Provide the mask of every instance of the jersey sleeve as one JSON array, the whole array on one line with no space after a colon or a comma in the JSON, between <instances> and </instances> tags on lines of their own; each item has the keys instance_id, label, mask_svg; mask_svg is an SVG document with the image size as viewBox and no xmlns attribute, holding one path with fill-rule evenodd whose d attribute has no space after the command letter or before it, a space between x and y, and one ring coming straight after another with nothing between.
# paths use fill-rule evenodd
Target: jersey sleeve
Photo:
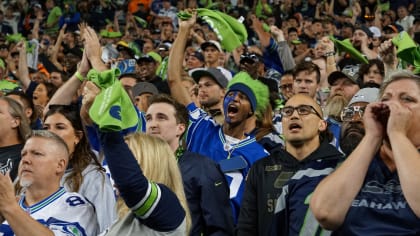
<instances>
[{"instance_id":1,"label":"jersey sleeve","mask_svg":"<svg viewBox=\"0 0 420 236\"><path fill-rule=\"evenodd\" d=\"M175 230L183 221L185 217L185 212L175 194L166 186L157 184L149 181L144 175L140 167L135 158L124 141L123 136L118 132L105 132L101 134L101 141L106 159L113 178L126 204L132 211L138 220L149 227L156 230L165 232Z\"/></svg>"}]
</instances>

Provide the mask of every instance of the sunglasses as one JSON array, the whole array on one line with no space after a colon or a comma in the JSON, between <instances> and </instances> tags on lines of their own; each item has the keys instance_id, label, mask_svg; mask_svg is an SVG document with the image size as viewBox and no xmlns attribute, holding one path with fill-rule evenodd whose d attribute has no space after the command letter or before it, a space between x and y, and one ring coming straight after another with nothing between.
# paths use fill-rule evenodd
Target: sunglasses
<instances>
[{"instance_id":1,"label":"sunglasses","mask_svg":"<svg viewBox=\"0 0 420 236\"><path fill-rule=\"evenodd\" d=\"M288 117L292 116L295 110L297 111L298 115L306 115L313 114L317 115L320 119L323 119L321 115L316 110L313 106L309 105L300 105L296 107L290 106L288 106L284 107L281 111L282 116L284 117Z\"/></svg>"},{"instance_id":2,"label":"sunglasses","mask_svg":"<svg viewBox=\"0 0 420 236\"><path fill-rule=\"evenodd\" d=\"M342 110L341 115L341 120L344 121L348 122L353 121L359 121L362 119L366 106L353 106L351 107L346 107Z\"/></svg>"}]
</instances>

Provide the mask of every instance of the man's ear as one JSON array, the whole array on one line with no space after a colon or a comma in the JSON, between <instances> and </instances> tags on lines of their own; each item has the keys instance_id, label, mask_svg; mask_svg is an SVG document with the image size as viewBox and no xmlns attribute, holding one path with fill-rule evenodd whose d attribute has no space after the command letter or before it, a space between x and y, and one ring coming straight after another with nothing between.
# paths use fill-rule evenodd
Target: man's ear
<instances>
[{"instance_id":1,"label":"man's ear","mask_svg":"<svg viewBox=\"0 0 420 236\"><path fill-rule=\"evenodd\" d=\"M56 172L57 174L64 173L67 167L67 162L69 161L63 158L60 158L60 159L57 164Z\"/></svg>"},{"instance_id":2,"label":"man's ear","mask_svg":"<svg viewBox=\"0 0 420 236\"><path fill-rule=\"evenodd\" d=\"M180 137L181 137L184 132L185 132L187 127L186 126L186 125L181 123L177 125L177 135L175 136Z\"/></svg>"},{"instance_id":3,"label":"man's ear","mask_svg":"<svg viewBox=\"0 0 420 236\"><path fill-rule=\"evenodd\" d=\"M320 120L319 125L319 131L322 132L326 130L328 126L327 121L324 120Z\"/></svg>"}]
</instances>

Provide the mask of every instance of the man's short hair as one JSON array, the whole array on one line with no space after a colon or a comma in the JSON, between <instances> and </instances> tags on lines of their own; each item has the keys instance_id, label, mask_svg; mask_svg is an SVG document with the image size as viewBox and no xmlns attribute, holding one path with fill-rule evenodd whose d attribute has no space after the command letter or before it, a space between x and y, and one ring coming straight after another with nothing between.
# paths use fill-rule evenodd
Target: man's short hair
<instances>
[{"instance_id":1,"label":"man's short hair","mask_svg":"<svg viewBox=\"0 0 420 236\"><path fill-rule=\"evenodd\" d=\"M170 105L174 107L175 111L175 117L177 121L178 124L183 124L187 126L188 126L189 120L189 116L187 108L183 105L171 97L165 94L159 94L153 96L149 98L149 106L156 103L165 103Z\"/></svg>"},{"instance_id":2,"label":"man's short hair","mask_svg":"<svg viewBox=\"0 0 420 236\"><path fill-rule=\"evenodd\" d=\"M295 79L298 73L299 74L301 72L306 71L310 74L314 72L316 73L316 80L319 85L320 81L320 69L317 65L312 62L311 62L304 61L298 64L297 64L294 70L294 71L293 75Z\"/></svg>"},{"instance_id":3,"label":"man's short hair","mask_svg":"<svg viewBox=\"0 0 420 236\"><path fill-rule=\"evenodd\" d=\"M27 137L27 141L28 140L31 138L38 137L50 140L52 141L58 146L66 151L66 155L68 158L69 154L69 150L67 145L62 138L58 136L58 135L47 130L33 130L31 134Z\"/></svg>"},{"instance_id":4,"label":"man's short hair","mask_svg":"<svg viewBox=\"0 0 420 236\"><path fill-rule=\"evenodd\" d=\"M296 28L294 27L289 27L288 30L288 34L295 32L297 33L298 32Z\"/></svg>"}]
</instances>

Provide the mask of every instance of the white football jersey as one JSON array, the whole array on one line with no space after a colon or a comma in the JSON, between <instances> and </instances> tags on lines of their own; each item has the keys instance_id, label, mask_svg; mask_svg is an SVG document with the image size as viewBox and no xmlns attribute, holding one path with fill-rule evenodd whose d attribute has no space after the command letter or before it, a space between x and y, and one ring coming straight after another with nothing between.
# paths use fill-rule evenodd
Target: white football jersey
<instances>
[{"instance_id":1,"label":"white football jersey","mask_svg":"<svg viewBox=\"0 0 420 236\"><path fill-rule=\"evenodd\" d=\"M79 194L66 192L64 188L61 187L58 191L42 201L30 206L26 206L24 202L24 197L21 198L19 202L20 207L29 214L33 218L53 231L55 235L60 236L80 235L89 236L98 234L98 224L93 206L83 197ZM9 225L7 221L4 221L0 227L0 236L12 236L14 233Z\"/></svg>"}]
</instances>

